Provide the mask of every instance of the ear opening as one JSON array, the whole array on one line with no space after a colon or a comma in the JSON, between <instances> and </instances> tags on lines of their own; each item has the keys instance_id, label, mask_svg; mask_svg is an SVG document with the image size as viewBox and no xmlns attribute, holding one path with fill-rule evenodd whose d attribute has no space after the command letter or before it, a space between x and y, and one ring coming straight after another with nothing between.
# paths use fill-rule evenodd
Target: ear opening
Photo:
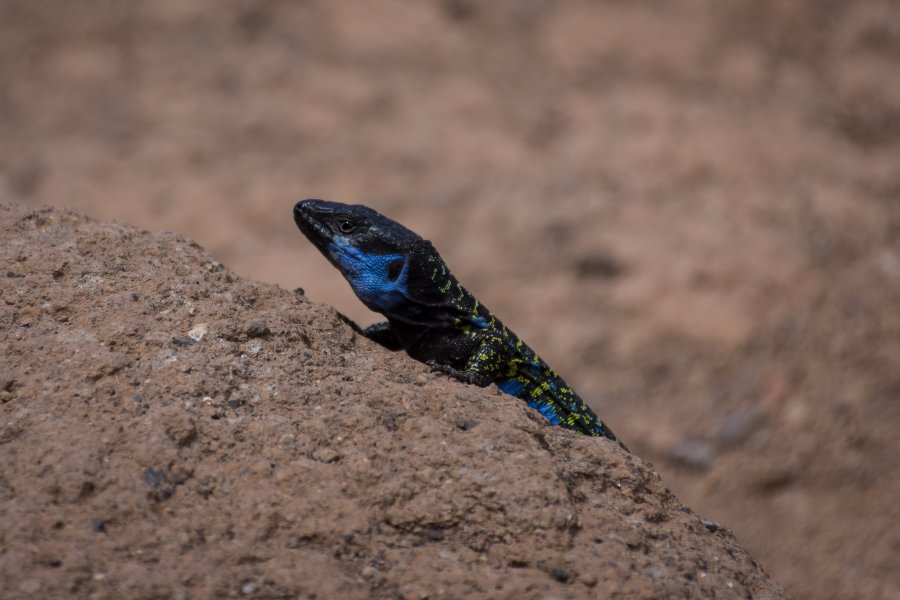
<instances>
[{"instance_id":1,"label":"ear opening","mask_svg":"<svg viewBox=\"0 0 900 600\"><path fill-rule=\"evenodd\" d=\"M395 281L399 278L401 274L406 261L402 258L398 258L389 262L387 266L387 276L390 281Z\"/></svg>"}]
</instances>

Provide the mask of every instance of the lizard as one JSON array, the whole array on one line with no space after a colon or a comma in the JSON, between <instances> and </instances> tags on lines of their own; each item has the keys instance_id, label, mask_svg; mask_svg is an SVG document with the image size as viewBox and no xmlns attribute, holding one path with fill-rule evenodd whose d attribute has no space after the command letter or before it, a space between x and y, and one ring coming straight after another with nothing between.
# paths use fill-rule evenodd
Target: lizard
<instances>
[{"instance_id":1,"label":"lizard","mask_svg":"<svg viewBox=\"0 0 900 600\"><path fill-rule=\"evenodd\" d=\"M523 400L551 423L589 436L606 437L628 450L614 433L586 404L566 382L526 344L459 283L430 241L368 207L308 198L296 203L293 210L294 222L306 237L346 279L357 297L370 309L385 316L387 320L362 328L346 317L341 316L357 333L393 351L405 350L409 356L455 379L481 387L494 383L503 392Z\"/></svg>"}]
</instances>

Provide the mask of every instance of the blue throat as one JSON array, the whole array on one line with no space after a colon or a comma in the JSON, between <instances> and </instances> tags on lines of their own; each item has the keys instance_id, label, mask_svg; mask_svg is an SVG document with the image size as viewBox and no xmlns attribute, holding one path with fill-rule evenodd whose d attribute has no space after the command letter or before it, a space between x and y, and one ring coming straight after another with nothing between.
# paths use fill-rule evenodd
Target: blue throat
<instances>
[{"instance_id":1,"label":"blue throat","mask_svg":"<svg viewBox=\"0 0 900 600\"><path fill-rule=\"evenodd\" d=\"M399 276L393 280L389 279L387 273L389 264L399 259L405 261L407 257L399 254L383 255L367 253L352 245L345 238L335 238L329 246L329 252L361 301L372 310L382 312L396 308L408 300L408 263L404 263Z\"/></svg>"}]
</instances>

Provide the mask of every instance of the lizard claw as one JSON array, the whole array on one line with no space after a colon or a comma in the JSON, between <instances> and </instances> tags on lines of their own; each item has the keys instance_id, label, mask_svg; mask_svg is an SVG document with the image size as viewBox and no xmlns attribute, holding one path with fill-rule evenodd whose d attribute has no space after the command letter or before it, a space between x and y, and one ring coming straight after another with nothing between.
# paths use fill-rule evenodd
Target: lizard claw
<instances>
[{"instance_id":1,"label":"lizard claw","mask_svg":"<svg viewBox=\"0 0 900 600\"><path fill-rule=\"evenodd\" d=\"M438 372L446 374L451 378L462 382L480 387L486 387L491 381L490 379L453 368L452 366L439 363L431 359L425 363L431 368L431 372Z\"/></svg>"},{"instance_id":2,"label":"lizard claw","mask_svg":"<svg viewBox=\"0 0 900 600\"><path fill-rule=\"evenodd\" d=\"M426 362L426 365L430 367L430 372L445 372L444 369L445 366L438 363L434 360L430 360Z\"/></svg>"},{"instance_id":3,"label":"lizard claw","mask_svg":"<svg viewBox=\"0 0 900 600\"><path fill-rule=\"evenodd\" d=\"M429 366L432 373L442 373L449 376L452 379L459 379L459 372L448 365L442 364L434 360L430 360L425 363Z\"/></svg>"}]
</instances>

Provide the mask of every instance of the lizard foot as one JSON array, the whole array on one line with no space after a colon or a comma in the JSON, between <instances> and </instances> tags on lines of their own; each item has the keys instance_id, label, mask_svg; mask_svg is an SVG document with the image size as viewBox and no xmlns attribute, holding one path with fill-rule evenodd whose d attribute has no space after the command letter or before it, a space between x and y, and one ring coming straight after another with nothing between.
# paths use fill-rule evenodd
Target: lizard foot
<instances>
[{"instance_id":1,"label":"lizard foot","mask_svg":"<svg viewBox=\"0 0 900 600\"><path fill-rule=\"evenodd\" d=\"M466 383L480 387L485 387L491 383L491 380L487 377L480 375L470 373L456 369L448 365L438 363L434 360L430 360L426 364L430 367L432 372L438 372L443 373L453 378Z\"/></svg>"}]
</instances>

